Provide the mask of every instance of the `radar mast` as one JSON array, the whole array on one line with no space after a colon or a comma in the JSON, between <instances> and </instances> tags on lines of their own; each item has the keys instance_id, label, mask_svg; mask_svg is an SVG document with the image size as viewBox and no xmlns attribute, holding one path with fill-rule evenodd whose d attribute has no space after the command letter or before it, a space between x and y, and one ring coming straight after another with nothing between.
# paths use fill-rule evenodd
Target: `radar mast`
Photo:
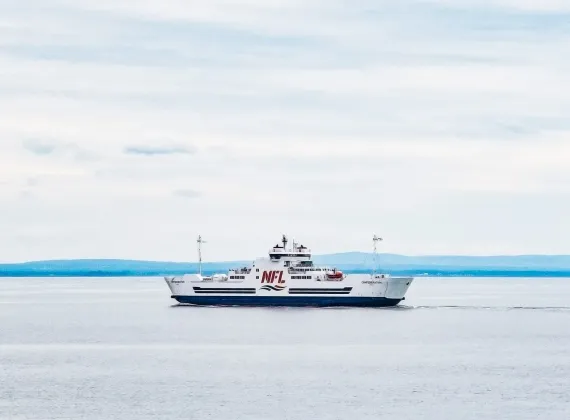
<instances>
[{"instance_id":1,"label":"radar mast","mask_svg":"<svg viewBox=\"0 0 570 420\"><path fill-rule=\"evenodd\" d=\"M207 242L202 239L201 235L199 235L197 241L198 247L199 265L199 271L200 277L202 274L202 258L201 247L202 243L206 243Z\"/></svg>"},{"instance_id":2,"label":"radar mast","mask_svg":"<svg viewBox=\"0 0 570 420\"><path fill-rule=\"evenodd\" d=\"M377 255L377 242L383 241L383 238L378 237L376 234L373 237L373 277L374 279L376 275Z\"/></svg>"}]
</instances>

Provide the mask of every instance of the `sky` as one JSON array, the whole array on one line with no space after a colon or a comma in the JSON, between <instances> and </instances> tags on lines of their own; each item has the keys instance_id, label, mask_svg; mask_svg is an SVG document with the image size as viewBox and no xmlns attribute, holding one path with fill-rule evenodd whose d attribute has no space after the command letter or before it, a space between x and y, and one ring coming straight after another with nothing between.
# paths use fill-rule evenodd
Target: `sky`
<instances>
[{"instance_id":1,"label":"sky","mask_svg":"<svg viewBox=\"0 0 570 420\"><path fill-rule=\"evenodd\" d=\"M374 233L384 238L378 251L414 255L570 254L570 2L563 0L287 0L0 0L0 262L79 258L113 258L196 261L196 236L204 236L204 260L252 259L266 254L285 232L317 253L371 250Z\"/></svg>"}]
</instances>

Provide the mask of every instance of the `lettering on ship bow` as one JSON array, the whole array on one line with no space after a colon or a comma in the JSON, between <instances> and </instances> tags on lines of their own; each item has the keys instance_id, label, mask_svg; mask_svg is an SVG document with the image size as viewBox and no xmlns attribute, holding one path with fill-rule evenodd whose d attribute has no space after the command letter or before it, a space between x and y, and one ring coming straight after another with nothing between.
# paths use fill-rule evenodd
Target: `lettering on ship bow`
<instances>
[{"instance_id":1,"label":"lettering on ship bow","mask_svg":"<svg viewBox=\"0 0 570 420\"><path fill-rule=\"evenodd\" d=\"M262 276L261 283L272 283L276 282L281 284L287 282L283 278L283 271L263 271Z\"/></svg>"},{"instance_id":2,"label":"lettering on ship bow","mask_svg":"<svg viewBox=\"0 0 570 420\"><path fill-rule=\"evenodd\" d=\"M269 283L262 286L259 290L272 291L281 291L287 288L286 284L285 286L286 281L283 277L283 271L274 270L272 271L264 271L262 274L261 283Z\"/></svg>"}]
</instances>

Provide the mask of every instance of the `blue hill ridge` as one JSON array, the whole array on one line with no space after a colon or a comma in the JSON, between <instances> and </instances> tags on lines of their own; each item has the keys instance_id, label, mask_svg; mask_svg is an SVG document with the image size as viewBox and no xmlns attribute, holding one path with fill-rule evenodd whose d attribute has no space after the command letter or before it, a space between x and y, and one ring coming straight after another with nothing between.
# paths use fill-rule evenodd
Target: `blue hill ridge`
<instances>
[{"instance_id":1,"label":"blue hill ridge","mask_svg":"<svg viewBox=\"0 0 570 420\"><path fill-rule=\"evenodd\" d=\"M377 254L377 267L382 271L395 274L445 276L570 276L570 255L564 255L477 256L409 256L394 254ZM105 259L77 259L73 260L52 260L7 264L0 264L0 276L7 277L44 276L154 276L190 273L198 271L198 264L194 262L175 262ZM323 255L314 255L314 261L318 264L333 265L344 271L352 273L369 272L374 266L373 254L362 252L346 252ZM225 271L230 268L251 264L250 260L234 261L208 262L203 263L203 271L207 273Z\"/></svg>"}]
</instances>

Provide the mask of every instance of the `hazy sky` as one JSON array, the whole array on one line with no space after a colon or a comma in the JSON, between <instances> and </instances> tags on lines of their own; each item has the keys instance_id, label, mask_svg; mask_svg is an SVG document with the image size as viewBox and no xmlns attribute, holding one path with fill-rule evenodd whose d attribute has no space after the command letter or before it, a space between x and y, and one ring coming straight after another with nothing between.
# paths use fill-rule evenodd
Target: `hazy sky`
<instances>
[{"instance_id":1,"label":"hazy sky","mask_svg":"<svg viewBox=\"0 0 570 420\"><path fill-rule=\"evenodd\" d=\"M0 261L18 261L55 258L128 258L183 261L196 259L195 237L201 233L207 240L205 259L253 258L264 253L285 231L318 253L371 249L373 233L384 236L381 251L410 254L473 254L570 253L570 2L563 0L445 0L421 1L343 0L0 0Z\"/></svg>"}]
</instances>

